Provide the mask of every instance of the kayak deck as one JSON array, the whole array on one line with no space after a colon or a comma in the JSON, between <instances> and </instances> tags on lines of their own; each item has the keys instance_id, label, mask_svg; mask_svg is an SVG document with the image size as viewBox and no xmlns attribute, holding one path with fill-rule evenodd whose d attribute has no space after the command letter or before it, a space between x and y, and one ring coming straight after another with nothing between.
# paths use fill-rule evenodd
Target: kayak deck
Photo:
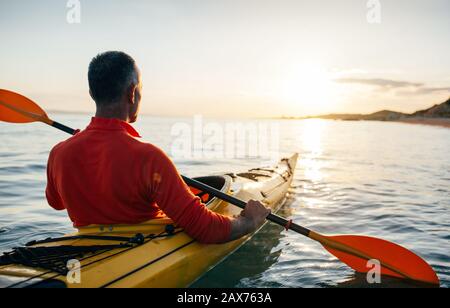
<instances>
[{"instance_id":1,"label":"kayak deck","mask_svg":"<svg viewBox=\"0 0 450 308\"><path fill-rule=\"evenodd\" d=\"M136 225L91 226L80 228L77 232L57 241L47 241L34 243L30 248L46 247L44 249L67 247L98 247L117 246L113 248L84 254L79 258L72 258L79 261L79 281L71 282L72 272L67 273L45 268L42 263L35 266L15 264L0 265L0 287L59 287L82 288L117 287L184 287L188 286L243 244L251 235L229 243L212 245L201 244L191 238L182 230L175 227L169 218L160 218ZM298 156L295 155L288 159L284 159L275 167L253 169L241 174L196 178L202 182L245 201L252 199L262 201L275 212L282 206L292 181ZM239 215L241 210L237 207L197 191L193 190L205 202L209 209L221 214L229 216ZM127 242L127 239L135 239L139 235L138 243Z\"/></svg>"}]
</instances>

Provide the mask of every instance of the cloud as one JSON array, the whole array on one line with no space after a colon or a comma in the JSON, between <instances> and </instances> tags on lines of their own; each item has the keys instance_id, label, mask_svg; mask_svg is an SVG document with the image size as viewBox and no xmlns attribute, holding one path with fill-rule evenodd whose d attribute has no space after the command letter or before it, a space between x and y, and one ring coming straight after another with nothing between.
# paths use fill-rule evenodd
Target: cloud
<instances>
[{"instance_id":1,"label":"cloud","mask_svg":"<svg viewBox=\"0 0 450 308\"><path fill-rule=\"evenodd\" d=\"M415 91L419 94L428 94L435 93L450 92L450 87L440 87L442 88L436 87L423 87L425 88L420 88Z\"/></svg>"},{"instance_id":2,"label":"cloud","mask_svg":"<svg viewBox=\"0 0 450 308\"><path fill-rule=\"evenodd\" d=\"M390 88L388 89L399 88L412 87L417 88L422 87L425 85L422 83L416 83L405 81L392 80L388 79L375 78L369 79L371 78L341 78L334 80L340 83L353 83L362 84L381 87L384 88Z\"/></svg>"},{"instance_id":3,"label":"cloud","mask_svg":"<svg viewBox=\"0 0 450 308\"><path fill-rule=\"evenodd\" d=\"M417 83L413 82L396 80L377 78L339 78L334 81L341 83L361 84L378 87L377 91L396 90L395 95L424 95L438 93L450 93L450 87L428 87L423 83Z\"/></svg>"}]
</instances>

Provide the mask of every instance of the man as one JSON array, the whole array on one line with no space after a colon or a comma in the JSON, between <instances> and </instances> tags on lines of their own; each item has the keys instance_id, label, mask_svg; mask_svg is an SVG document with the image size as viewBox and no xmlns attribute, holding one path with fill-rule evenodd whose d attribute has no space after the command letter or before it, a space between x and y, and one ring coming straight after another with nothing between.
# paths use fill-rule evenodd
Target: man
<instances>
[{"instance_id":1,"label":"man","mask_svg":"<svg viewBox=\"0 0 450 308\"><path fill-rule=\"evenodd\" d=\"M207 209L198 197L194 196L180 176L173 163L163 151L153 145L138 141L139 133L128 123L134 123L138 117L142 90L141 74L133 59L123 52L106 52L96 56L90 64L88 74L90 94L96 104L97 110L88 127L71 138L55 146L50 154L47 171L48 182L46 192L48 203L57 210L67 210L69 216L76 227L94 224L137 224L152 219L168 216L189 235L203 243L222 243L234 240L254 231L263 224L270 211L259 202L250 201L241 216L234 218L222 216Z\"/></svg>"}]
</instances>

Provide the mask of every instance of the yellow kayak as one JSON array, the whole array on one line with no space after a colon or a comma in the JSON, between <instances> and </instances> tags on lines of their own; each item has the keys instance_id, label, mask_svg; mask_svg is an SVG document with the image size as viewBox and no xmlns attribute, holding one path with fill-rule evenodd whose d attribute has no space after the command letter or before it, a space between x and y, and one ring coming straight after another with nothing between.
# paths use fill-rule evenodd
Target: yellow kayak
<instances>
[{"instance_id":1,"label":"yellow kayak","mask_svg":"<svg viewBox=\"0 0 450 308\"><path fill-rule=\"evenodd\" d=\"M242 245L251 235L229 243L217 245L205 245L197 242L175 226L169 218L160 218L137 225L90 226L81 228L76 232L60 239L49 239L28 244L27 247L18 248L0 257L0 287L42 287L85 288L187 287ZM298 156L297 154L290 158L281 160L276 167L264 168L256 168L243 173L197 178L197 180L245 201L252 199L262 201L275 212L283 205L293 178ZM210 210L229 216L238 215L241 210L235 206L204 194L198 193Z\"/></svg>"}]
</instances>

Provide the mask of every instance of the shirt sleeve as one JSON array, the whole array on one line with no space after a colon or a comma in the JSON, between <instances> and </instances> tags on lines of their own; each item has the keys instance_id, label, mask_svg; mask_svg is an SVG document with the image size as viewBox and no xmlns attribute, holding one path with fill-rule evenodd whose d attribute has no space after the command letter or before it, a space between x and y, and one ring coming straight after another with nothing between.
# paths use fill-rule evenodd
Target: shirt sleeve
<instances>
[{"instance_id":1,"label":"shirt sleeve","mask_svg":"<svg viewBox=\"0 0 450 308\"><path fill-rule=\"evenodd\" d=\"M49 156L47 167L47 180L46 195L47 201L50 206L56 210L65 210L65 208L55 186L54 179L53 169L54 167L54 158L53 160L54 154L54 150L52 150Z\"/></svg>"},{"instance_id":2,"label":"shirt sleeve","mask_svg":"<svg viewBox=\"0 0 450 308\"><path fill-rule=\"evenodd\" d=\"M200 199L193 194L185 183L171 160L165 153L158 149L155 155L151 155L151 160L145 173L147 178L150 177L149 188L151 192L152 200L156 202L160 209L190 236L202 243L209 244L226 242L229 239L231 231L231 220L227 217L214 212L210 210L202 203Z\"/></svg>"}]
</instances>

